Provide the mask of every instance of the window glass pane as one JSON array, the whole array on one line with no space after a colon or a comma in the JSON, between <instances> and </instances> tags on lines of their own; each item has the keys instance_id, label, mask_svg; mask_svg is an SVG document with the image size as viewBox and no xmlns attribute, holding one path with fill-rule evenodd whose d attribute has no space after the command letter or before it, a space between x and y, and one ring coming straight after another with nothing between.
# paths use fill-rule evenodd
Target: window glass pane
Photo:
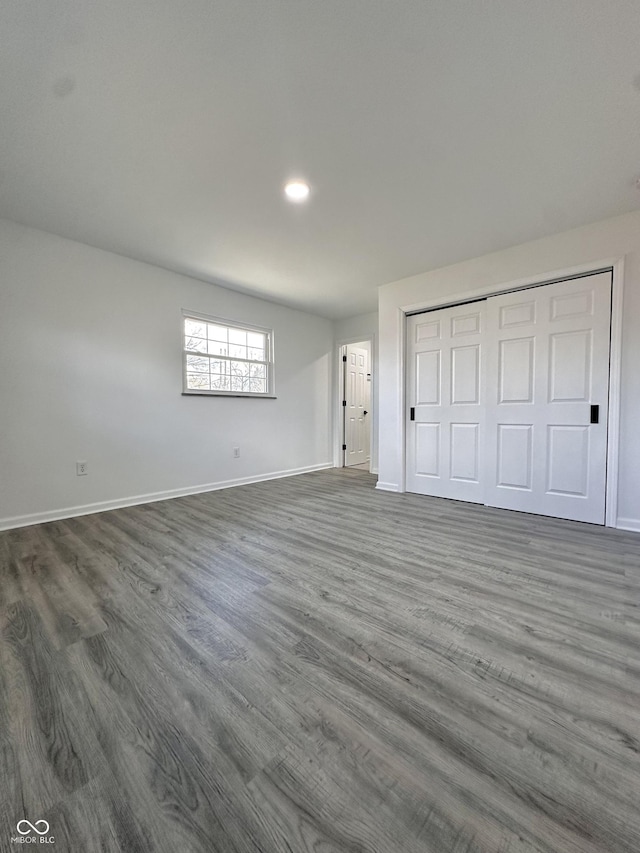
<instances>
[{"instance_id":1,"label":"window glass pane","mask_svg":"<svg viewBox=\"0 0 640 853\"><path fill-rule=\"evenodd\" d=\"M184 325L185 337L191 337L206 338L207 336L206 330L207 326L206 322L190 319L185 319Z\"/></svg>"},{"instance_id":2,"label":"window glass pane","mask_svg":"<svg viewBox=\"0 0 640 853\"><path fill-rule=\"evenodd\" d=\"M208 339L218 341L227 342L228 338L228 327L207 323L208 335Z\"/></svg>"},{"instance_id":3,"label":"window glass pane","mask_svg":"<svg viewBox=\"0 0 640 853\"><path fill-rule=\"evenodd\" d=\"M187 387L191 390L210 390L210 379L208 374L196 373L187 373Z\"/></svg>"},{"instance_id":4,"label":"window glass pane","mask_svg":"<svg viewBox=\"0 0 640 853\"><path fill-rule=\"evenodd\" d=\"M229 347L229 356L233 358L243 358L243 359L247 357L247 349L245 346L230 344Z\"/></svg>"},{"instance_id":5,"label":"window glass pane","mask_svg":"<svg viewBox=\"0 0 640 853\"><path fill-rule=\"evenodd\" d=\"M229 328L229 343L246 347L247 341L247 332L239 329Z\"/></svg>"},{"instance_id":6,"label":"window glass pane","mask_svg":"<svg viewBox=\"0 0 640 853\"><path fill-rule=\"evenodd\" d=\"M250 365L247 362L231 361L230 360L229 365L230 372L232 376L249 376L249 369Z\"/></svg>"},{"instance_id":7,"label":"window glass pane","mask_svg":"<svg viewBox=\"0 0 640 853\"><path fill-rule=\"evenodd\" d=\"M208 351L210 355L228 355L228 344L223 342L213 341L210 340L208 343Z\"/></svg>"},{"instance_id":8,"label":"window glass pane","mask_svg":"<svg viewBox=\"0 0 640 853\"><path fill-rule=\"evenodd\" d=\"M265 364L250 364L250 376L253 378L263 378L266 376L265 369Z\"/></svg>"},{"instance_id":9,"label":"window glass pane","mask_svg":"<svg viewBox=\"0 0 640 853\"><path fill-rule=\"evenodd\" d=\"M250 378L249 383L249 390L254 393L266 393L266 380L257 378Z\"/></svg>"},{"instance_id":10,"label":"window glass pane","mask_svg":"<svg viewBox=\"0 0 640 853\"><path fill-rule=\"evenodd\" d=\"M252 360L263 361L265 358L265 354L264 349L261 349L253 347L249 347L247 351L247 355L246 357Z\"/></svg>"},{"instance_id":11,"label":"window glass pane","mask_svg":"<svg viewBox=\"0 0 640 853\"><path fill-rule=\"evenodd\" d=\"M244 377L239 375L233 375L230 377L231 389L233 391L249 391L249 381L248 377Z\"/></svg>"},{"instance_id":12,"label":"window glass pane","mask_svg":"<svg viewBox=\"0 0 640 853\"><path fill-rule=\"evenodd\" d=\"M211 375L211 390L226 391L230 390L230 381L228 376Z\"/></svg>"},{"instance_id":13,"label":"window glass pane","mask_svg":"<svg viewBox=\"0 0 640 853\"><path fill-rule=\"evenodd\" d=\"M210 359L210 373L215 374L226 375L228 372L228 362L225 360Z\"/></svg>"},{"instance_id":14,"label":"window glass pane","mask_svg":"<svg viewBox=\"0 0 640 853\"><path fill-rule=\"evenodd\" d=\"M203 357L188 355L186 359L187 363L187 372L209 372L209 358Z\"/></svg>"},{"instance_id":15,"label":"window glass pane","mask_svg":"<svg viewBox=\"0 0 640 853\"><path fill-rule=\"evenodd\" d=\"M264 350L265 344L265 337L264 333L252 332L247 332L247 343L249 347L251 347Z\"/></svg>"},{"instance_id":16,"label":"window glass pane","mask_svg":"<svg viewBox=\"0 0 640 853\"><path fill-rule=\"evenodd\" d=\"M190 351L207 352L207 342L206 340L194 337L187 337L185 340L185 349Z\"/></svg>"}]
</instances>

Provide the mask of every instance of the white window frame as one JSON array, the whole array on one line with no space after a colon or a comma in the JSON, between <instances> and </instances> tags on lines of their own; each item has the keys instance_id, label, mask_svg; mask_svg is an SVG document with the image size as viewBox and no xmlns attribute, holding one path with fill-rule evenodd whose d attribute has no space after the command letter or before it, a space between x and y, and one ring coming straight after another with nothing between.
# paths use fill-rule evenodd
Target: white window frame
<instances>
[{"instance_id":1,"label":"white window frame","mask_svg":"<svg viewBox=\"0 0 640 853\"><path fill-rule=\"evenodd\" d=\"M205 314L199 312L182 309L181 332L182 367L183 387L182 394L188 396L244 397L255 398L268 398L275 399L274 368L274 336L273 329ZM265 335L266 346L265 361L252 361L252 363L265 364L266 372L266 392L193 389L187 388L187 355L196 355L220 359L241 361L244 359L234 359L228 356L210 356L206 353L188 351L185 347L185 322L188 319L210 323L241 331L261 333Z\"/></svg>"}]
</instances>

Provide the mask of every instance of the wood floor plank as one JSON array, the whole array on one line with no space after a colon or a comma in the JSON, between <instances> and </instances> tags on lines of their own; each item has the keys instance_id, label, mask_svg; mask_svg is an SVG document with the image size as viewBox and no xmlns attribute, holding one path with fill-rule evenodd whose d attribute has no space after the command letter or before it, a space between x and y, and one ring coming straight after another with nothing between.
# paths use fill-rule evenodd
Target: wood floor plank
<instances>
[{"instance_id":1,"label":"wood floor plank","mask_svg":"<svg viewBox=\"0 0 640 853\"><path fill-rule=\"evenodd\" d=\"M360 469L320 472L0 533L0 852L12 850L18 820L48 820L58 853L174 853L574 853L638 853L640 842L640 539L636 534L449 501L375 491L375 477Z\"/></svg>"},{"instance_id":2,"label":"wood floor plank","mask_svg":"<svg viewBox=\"0 0 640 853\"><path fill-rule=\"evenodd\" d=\"M35 609L24 601L11 606L5 616L0 647L0 663L2 667L4 694L2 698L4 739L11 756L13 772L18 775L19 785L10 780L7 789L12 792L14 809L44 810L85 784L104 764L94 731L84 725L82 690L65 654L58 652ZM23 817L18 813L16 821Z\"/></svg>"}]
</instances>

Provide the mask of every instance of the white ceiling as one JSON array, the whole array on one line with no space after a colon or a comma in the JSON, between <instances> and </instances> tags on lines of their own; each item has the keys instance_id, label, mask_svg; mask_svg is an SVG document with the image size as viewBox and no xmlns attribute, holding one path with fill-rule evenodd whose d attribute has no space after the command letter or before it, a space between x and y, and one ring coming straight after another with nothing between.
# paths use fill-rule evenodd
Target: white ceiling
<instances>
[{"instance_id":1,"label":"white ceiling","mask_svg":"<svg viewBox=\"0 0 640 853\"><path fill-rule=\"evenodd\" d=\"M375 309L377 285L640 207L640 0L107 0L2 0L0 7L0 216L334 318ZM312 185L312 198L306 206L293 206L282 198L282 184L291 176L304 176Z\"/></svg>"}]
</instances>

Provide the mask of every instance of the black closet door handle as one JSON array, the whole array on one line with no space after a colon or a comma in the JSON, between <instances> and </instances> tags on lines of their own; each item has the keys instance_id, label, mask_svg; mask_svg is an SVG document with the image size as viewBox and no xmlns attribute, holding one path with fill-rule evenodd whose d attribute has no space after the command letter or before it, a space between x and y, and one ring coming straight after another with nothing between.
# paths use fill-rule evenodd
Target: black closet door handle
<instances>
[{"instance_id":1,"label":"black closet door handle","mask_svg":"<svg viewBox=\"0 0 640 853\"><path fill-rule=\"evenodd\" d=\"M590 424L599 424L599 405L590 405Z\"/></svg>"}]
</instances>

